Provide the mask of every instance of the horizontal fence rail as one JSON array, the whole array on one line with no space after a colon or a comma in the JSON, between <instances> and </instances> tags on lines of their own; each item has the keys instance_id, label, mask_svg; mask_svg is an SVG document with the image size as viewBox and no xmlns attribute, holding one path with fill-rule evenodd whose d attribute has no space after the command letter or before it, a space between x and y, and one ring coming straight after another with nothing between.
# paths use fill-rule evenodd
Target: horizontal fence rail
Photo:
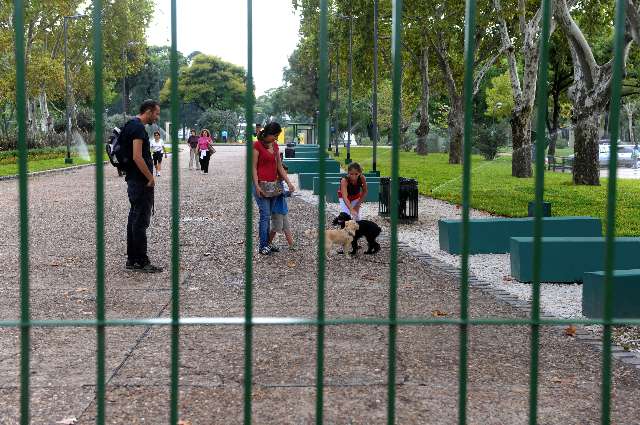
<instances>
[{"instance_id":1,"label":"horizontal fence rail","mask_svg":"<svg viewBox=\"0 0 640 425\"><path fill-rule=\"evenodd\" d=\"M26 125L25 4L23 0L13 0L13 23L15 35L16 107L18 124L20 260L20 319L0 321L0 328L20 328L20 424L30 424L30 357L32 328L91 327L96 329L96 424L108 423L105 407L105 332L107 327L140 326L168 326L171 330L170 424L175 425L179 422L179 339L181 326L243 326L244 332L243 422L252 424L253 330L254 326L315 326L317 335L315 401L316 423L324 423L324 343L326 326L364 325L388 326L387 423L396 423L396 366L398 326L455 326L459 329L458 424L467 423L469 328L473 326L521 326L531 328L530 367L529 424L537 424L540 326L559 326L573 324L603 326L601 424L611 423L611 351L613 326L640 326L640 319L619 320L612 317L617 157L612 155L609 166L607 210L605 307L603 319L549 319L540 317L540 281L542 220L544 193L544 171L545 113L538 114L536 124L534 258L531 317L527 319L510 319L495 317L469 318L469 263L473 86L477 7L475 0L466 0L464 50L464 128L462 201L463 235L460 284L460 318L398 317L398 208L391 208L389 311L386 318L373 319L353 317L327 318L325 312L325 224L326 168L324 160L319 163L320 177L318 215L317 309L315 317L253 317L253 271L252 136L249 126L254 122L253 41L252 0L247 0L247 87L245 103L246 135L245 202L245 284L243 317L181 317L180 312L180 228L179 155L172 155L171 240L172 249L171 262L172 305L170 318L105 319L105 301L104 126L103 69L103 0L92 0L95 134L96 170L96 320L31 320L30 313L28 190ZM403 0L392 0L392 139L391 206L398 203L402 76L402 38ZM328 30L329 0L319 0L319 79L318 140L320 152L324 152L328 144ZM613 77L610 107L611 150L616 151L619 132L619 113L624 56L625 0L616 0ZM178 89L177 0L171 0L171 41L170 74L173 82L170 95L172 150L178 153L179 102ZM537 105L546 105L551 17L551 0L541 0L542 15L537 95Z\"/></svg>"}]
</instances>

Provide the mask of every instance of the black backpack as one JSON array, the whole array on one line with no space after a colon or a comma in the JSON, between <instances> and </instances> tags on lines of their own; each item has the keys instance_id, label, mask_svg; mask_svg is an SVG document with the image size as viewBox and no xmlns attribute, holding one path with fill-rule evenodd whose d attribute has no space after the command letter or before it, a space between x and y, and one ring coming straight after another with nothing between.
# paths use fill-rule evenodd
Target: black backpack
<instances>
[{"instance_id":1,"label":"black backpack","mask_svg":"<svg viewBox=\"0 0 640 425\"><path fill-rule=\"evenodd\" d=\"M109 160L112 165L120 170L126 170L132 160L132 147L127 145L127 143L123 140L121 136L124 129L129 122L126 123L122 130L117 127L114 128L105 147Z\"/></svg>"}]
</instances>

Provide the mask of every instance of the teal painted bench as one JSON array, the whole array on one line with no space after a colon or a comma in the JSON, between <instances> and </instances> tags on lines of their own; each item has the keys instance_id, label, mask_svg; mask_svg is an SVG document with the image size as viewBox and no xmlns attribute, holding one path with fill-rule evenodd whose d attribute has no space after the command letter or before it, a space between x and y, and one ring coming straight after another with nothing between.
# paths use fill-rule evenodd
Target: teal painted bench
<instances>
[{"instance_id":1,"label":"teal painted bench","mask_svg":"<svg viewBox=\"0 0 640 425\"><path fill-rule=\"evenodd\" d=\"M321 155L319 152L308 151L304 151L300 152L296 151L295 153L295 157L289 159L319 159ZM327 155L323 155L324 159L325 158L329 157Z\"/></svg>"},{"instance_id":2,"label":"teal painted bench","mask_svg":"<svg viewBox=\"0 0 640 425\"><path fill-rule=\"evenodd\" d=\"M289 174L306 173L318 173L319 164L319 160L305 159L286 159L283 163L287 165ZM326 168L326 172L337 173L340 171L340 164L336 161L332 159L325 159Z\"/></svg>"},{"instance_id":3,"label":"teal painted bench","mask_svg":"<svg viewBox=\"0 0 640 425\"><path fill-rule=\"evenodd\" d=\"M540 280L544 282L575 282L582 281L585 273L604 269L605 237L543 237L542 242L542 250L540 274ZM533 237L513 237L511 241L510 257L511 261L511 275L520 282L531 282L533 278ZM624 270L640 268L640 238L626 237L615 238L615 254L614 269Z\"/></svg>"},{"instance_id":4,"label":"teal painted bench","mask_svg":"<svg viewBox=\"0 0 640 425\"><path fill-rule=\"evenodd\" d=\"M319 176L313 177L313 195L317 195L319 190L320 184L320 180ZM326 178L325 184L327 185L331 183L340 183L342 176L332 176ZM380 177L367 177L367 184L369 188L370 183L375 182L380 183Z\"/></svg>"},{"instance_id":5,"label":"teal painted bench","mask_svg":"<svg viewBox=\"0 0 640 425\"><path fill-rule=\"evenodd\" d=\"M368 184L368 191L367 196L364 202L378 202L379 198L380 186L380 182L372 182ZM326 201L332 203L338 203L338 197L337 193L339 186L339 182L333 183L327 183Z\"/></svg>"},{"instance_id":6,"label":"teal painted bench","mask_svg":"<svg viewBox=\"0 0 640 425\"><path fill-rule=\"evenodd\" d=\"M295 152L306 151L312 151L318 152L319 150L319 146L317 145L297 145L293 148L297 151Z\"/></svg>"},{"instance_id":7,"label":"teal painted bench","mask_svg":"<svg viewBox=\"0 0 640 425\"><path fill-rule=\"evenodd\" d=\"M319 173L298 173L298 185L300 189L307 190L313 190L313 181L314 177L319 177ZM346 172L340 172L338 173L326 173L325 175L328 177L336 177L346 176ZM372 173L364 173L365 177L369 178L370 177L377 177Z\"/></svg>"},{"instance_id":8,"label":"teal painted bench","mask_svg":"<svg viewBox=\"0 0 640 425\"><path fill-rule=\"evenodd\" d=\"M612 317L625 319L630 318L640 318L640 269L633 269L629 270L614 270L613 275L612 284L613 288ZM602 319L604 315L605 281L605 271L585 272L583 280L582 303L582 314L587 317L597 319Z\"/></svg>"},{"instance_id":9,"label":"teal painted bench","mask_svg":"<svg viewBox=\"0 0 640 425\"><path fill-rule=\"evenodd\" d=\"M510 237L533 236L534 218L511 218L493 217L491 218L474 218L469 220L470 254L499 253L508 253L510 249ZM543 221L543 236L574 237L597 237L602 236L602 228L600 219L589 217L545 217ZM460 255L462 251L462 220L454 219L438 220L439 240L440 249L451 254Z\"/></svg>"}]
</instances>

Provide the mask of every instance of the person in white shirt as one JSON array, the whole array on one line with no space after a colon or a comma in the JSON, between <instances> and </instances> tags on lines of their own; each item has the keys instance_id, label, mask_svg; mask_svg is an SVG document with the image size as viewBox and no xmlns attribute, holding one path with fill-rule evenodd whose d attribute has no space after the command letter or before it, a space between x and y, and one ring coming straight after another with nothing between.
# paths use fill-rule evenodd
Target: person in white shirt
<instances>
[{"instance_id":1,"label":"person in white shirt","mask_svg":"<svg viewBox=\"0 0 640 425\"><path fill-rule=\"evenodd\" d=\"M165 147L159 131L154 131L154 138L150 144L153 155L153 160L155 171L155 175L159 177L160 175L162 159L167 156Z\"/></svg>"}]
</instances>

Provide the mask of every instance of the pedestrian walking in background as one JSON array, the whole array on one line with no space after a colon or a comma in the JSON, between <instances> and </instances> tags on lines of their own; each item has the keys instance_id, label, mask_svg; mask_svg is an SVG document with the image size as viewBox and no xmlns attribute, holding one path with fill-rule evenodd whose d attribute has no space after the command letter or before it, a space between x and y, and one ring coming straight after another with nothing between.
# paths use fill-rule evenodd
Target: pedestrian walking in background
<instances>
[{"instance_id":1,"label":"pedestrian walking in background","mask_svg":"<svg viewBox=\"0 0 640 425\"><path fill-rule=\"evenodd\" d=\"M209 168L209 164L212 153L216 151L213 148L213 142L211 138L209 130L203 129L198 140L198 146L199 154L200 166L204 174L208 174Z\"/></svg>"},{"instance_id":2,"label":"pedestrian walking in background","mask_svg":"<svg viewBox=\"0 0 640 425\"><path fill-rule=\"evenodd\" d=\"M197 130L191 129L189 138L188 143L190 150L189 169L193 169L200 170L200 164L198 152L198 144L199 138L196 133Z\"/></svg>"},{"instance_id":3,"label":"pedestrian walking in background","mask_svg":"<svg viewBox=\"0 0 640 425\"><path fill-rule=\"evenodd\" d=\"M153 168L150 141L145 126L156 122L160 114L160 106L156 101L146 100L139 109L139 115L127 122L122 131L122 146L127 156L132 160L127 161L126 178L130 209L127 225L127 257L126 268L149 273L162 272L162 268L151 264L150 260L147 254L147 236L146 231L149 226L154 202L154 190L155 180L152 172Z\"/></svg>"},{"instance_id":4,"label":"pedestrian walking in background","mask_svg":"<svg viewBox=\"0 0 640 425\"><path fill-rule=\"evenodd\" d=\"M152 153L153 162L155 169L155 176L161 177L161 165L163 157L166 158L167 156L165 145L162 139L159 131L154 131L154 140L150 142Z\"/></svg>"}]
</instances>

